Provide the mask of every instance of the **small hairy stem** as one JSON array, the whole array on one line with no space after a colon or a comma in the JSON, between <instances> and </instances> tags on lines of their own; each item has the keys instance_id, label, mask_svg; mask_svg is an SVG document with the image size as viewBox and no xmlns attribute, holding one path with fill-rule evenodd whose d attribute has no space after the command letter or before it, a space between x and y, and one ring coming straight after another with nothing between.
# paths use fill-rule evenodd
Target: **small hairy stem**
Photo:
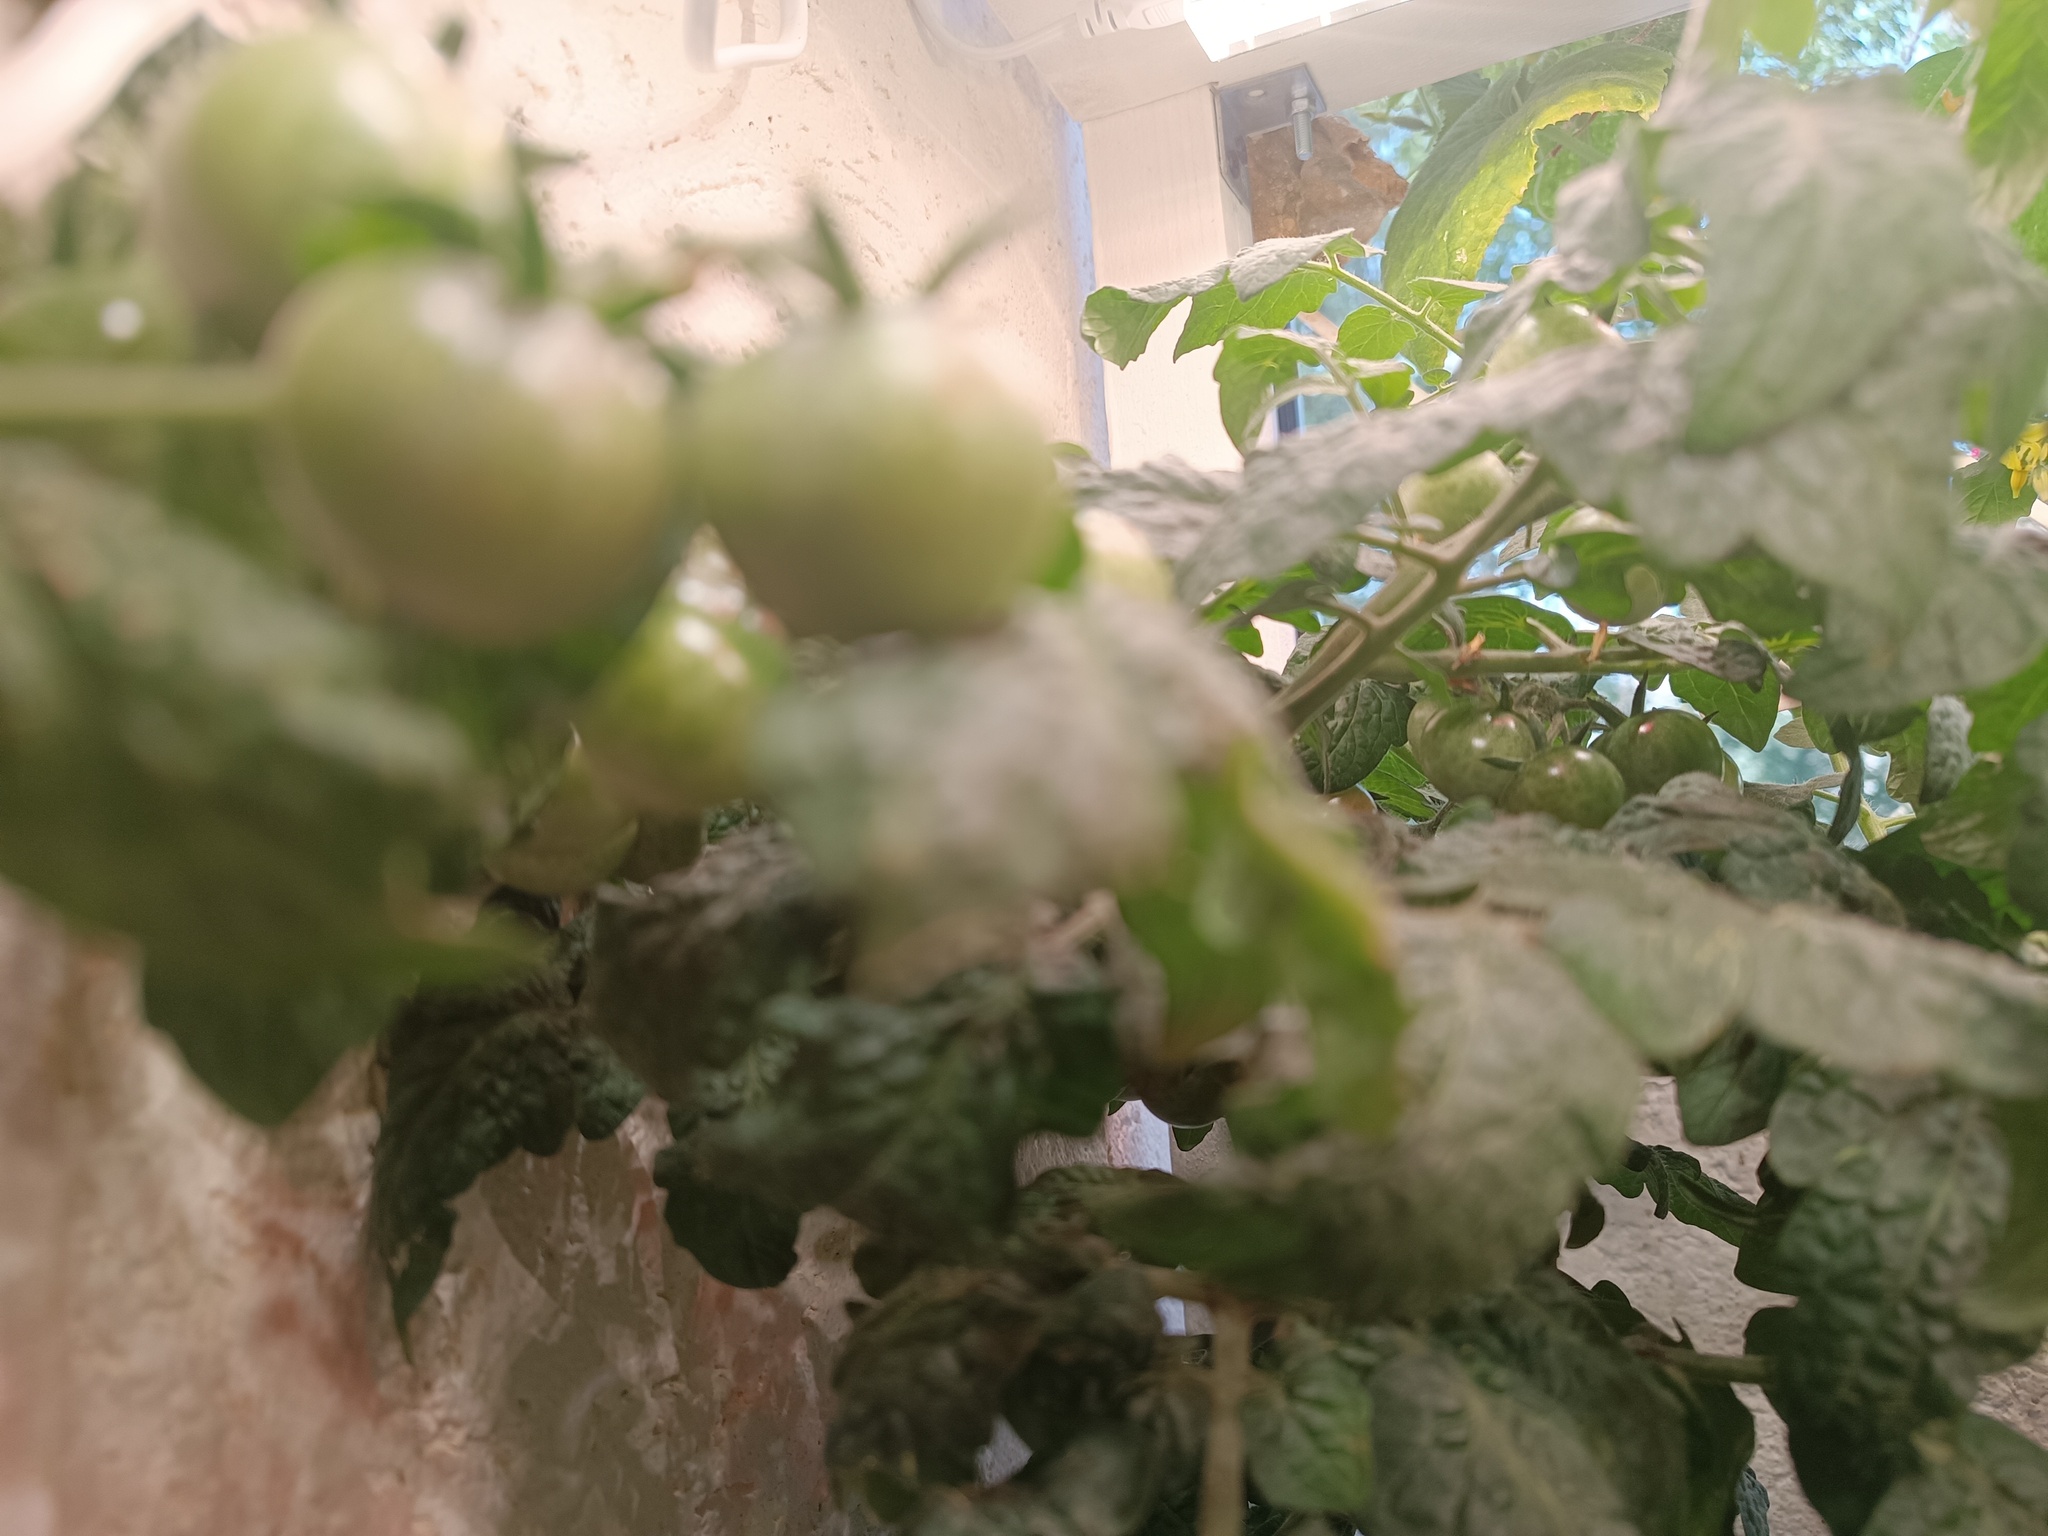
<instances>
[{"instance_id":1,"label":"small hairy stem","mask_svg":"<svg viewBox=\"0 0 2048 1536\"><path fill-rule=\"evenodd\" d=\"M1827 835L1830 843L1838 845L1844 842L1850 830L1856 826L1862 803L1863 771L1863 759L1861 746L1850 746L1846 754L1847 763L1833 817L1830 822Z\"/></svg>"},{"instance_id":2,"label":"small hairy stem","mask_svg":"<svg viewBox=\"0 0 2048 1536\"><path fill-rule=\"evenodd\" d=\"M1464 352L1461 340L1421 312L1397 299L1385 289L1353 274L1335 260L1330 263L1340 281L1367 295L1375 301L1408 321L1450 351L1462 357Z\"/></svg>"},{"instance_id":3,"label":"small hairy stem","mask_svg":"<svg viewBox=\"0 0 2048 1536\"><path fill-rule=\"evenodd\" d=\"M1240 1406L1251 1379L1251 1315L1237 1303L1220 1301L1211 1303L1215 1322L1210 1377L1210 1419L1204 1457L1198 1536L1242 1536L1246 1502L1244 1488L1244 1446Z\"/></svg>"},{"instance_id":4,"label":"small hairy stem","mask_svg":"<svg viewBox=\"0 0 2048 1536\"><path fill-rule=\"evenodd\" d=\"M1745 1355L1735 1356L1702 1353L1686 1348L1666 1345L1644 1340L1628 1340L1629 1348L1642 1359L1677 1370L1694 1379L1730 1383L1768 1384L1772 1378L1772 1362L1766 1357Z\"/></svg>"},{"instance_id":5,"label":"small hairy stem","mask_svg":"<svg viewBox=\"0 0 2048 1536\"><path fill-rule=\"evenodd\" d=\"M230 421L253 419L266 412L278 394L276 373L260 364L185 365L33 363L0 365L0 427L61 425L149 420Z\"/></svg>"},{"instance_id":6,"label":"small hairy stem","mask_svg":"<svg viewBox=\"0 0 2048 1536\"><path fill-rule=\"evenodd\" d=\"M1275 696L1274 705L1291 733L1316 716L1354 680L1370 674L1375 663L1393 654L1410 630L1457 590L1464 573L1475 559L1516 528L1564 507L1570 499L1548 466L1540 461L1463 530L1434 546L1438 556L1426 565L1413 561L1370 598L1347 625L1321 645L1307 671Z\"/></svg>"},{"instance_id":7,"label":"small hairy stem","mask_svg":"<svg viewBox=\"0 0 2048 1536\"><path fill-rule=\"evenodd\" d=\"M1435 569L1442 569L1451 558L1442 548L1395 535L1381 533L1375 530L1360 530L1356 536L1361 543L1396 553Z\"/></svg>"}]
</instances>

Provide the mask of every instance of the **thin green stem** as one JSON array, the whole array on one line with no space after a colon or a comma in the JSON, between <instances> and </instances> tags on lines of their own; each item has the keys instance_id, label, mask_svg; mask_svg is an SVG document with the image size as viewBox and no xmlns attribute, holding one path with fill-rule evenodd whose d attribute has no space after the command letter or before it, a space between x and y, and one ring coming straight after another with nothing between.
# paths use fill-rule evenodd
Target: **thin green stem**
<instances>
[{"instance_id":1,"label":"thin green stem","mask_svg":"<svg viewBox=\"0 0 2048 1536\"><path fill-rule=\"evenodd\" d=\"M248 420L263 415L275 401L279 382L274 371L261 364L185 365L32 363L0 365L0 427L47 426L141 420L224 421Z\"/></svg>"},{"instance_id":2,"label":"thin green stem","mask_svg":"<svg viewBox=\"0 0 2048 1536\"><path fill-rule=\"evenodd\" d=\"M1394 297L1390 292L1350 272L1339 263L1334 261L1330 264L1339 281L1357 290L1408 321L1447 349L1462 357L1464 349L1459 339L1420 311Z\"/></svg>"},{"instance_id":3,"label":"thin green stem","mask_svg":"<svg viewBox=\"0 0 2048 1536\"><path fill-rule=\"evenodd\" d=\"M1246 1503L1241 1403L1251 1381L1251 1314L1235 1302L1215 1301L1211 1305L1214 1322L1210 1376L1210 1421L1204 1454L1198 1536L1242 1536Z\"/></svg>"},{"instance_id":4,"label":"thin green stem","mask_svg":"<svg viewBox=\"0 0 2048 1536\"><path fill-rule=\"evenodd\" d=\"M1471 563L1516 528L1564 507L1571 499L1549 467L1539 460L1520 480L1463 529L1435 547L1441 554L1427 566L1412 560L1369 599L1336 634L1322 644L1308 670L1278 693L1273 703L1291 733L1316 716L1354 680L1370 674L1374 664L1395 652L1412 628L1454 593Z\"/></svg>"},{"instance_id":5,"label":"thin green stem","mask_svg":"<svg viewBox=\"0 0 2048 1536\"><path fill-rule=\"evenodd\" d=\"M1863 757L1860 745L1851 745L1846 753L1847 765L1834 812L1828 828L1827 836L1830 843L1838 845L1844 842L1850 830L1857 825L1858 813L1862 806Z\"/></svg>"},{"instance_id":6,"label":"thin green stem","mask_svg":"<svg viewBox=\"0 0 2048 1536\"><path fill-rule=\"evenodd\" d=\"M1674 1369L1694 1379L1727 1383L1768 1384L1772 1378L1772 1362L1766 1357L1744 1355L1734 1356L1703 1353L1686 1348L1633 1339L1628 1341L1632 1352L1649 1362Z\"/></svg>"}]
</instances>

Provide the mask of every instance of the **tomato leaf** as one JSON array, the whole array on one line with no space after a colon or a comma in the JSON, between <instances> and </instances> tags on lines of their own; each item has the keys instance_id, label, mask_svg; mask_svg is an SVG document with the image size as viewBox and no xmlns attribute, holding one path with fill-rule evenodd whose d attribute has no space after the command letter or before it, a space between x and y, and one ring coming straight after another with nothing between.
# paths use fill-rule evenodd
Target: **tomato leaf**
<instances>
[{"instance_id":1,"label":"tomato leaf","mask_svg":"<svg viewBox=\"0 0 2048 1536\"><path fill-rule=\"evenodd\" d=\"M1856 1080L1809 1066L1796 1074L1773 1112L1771 1161L1777 1177L1801 1192L1773 1246L1772 1278L1800 1298L1795 1308L1760 1311L1749 1324L1749 1348L1773 1358L1775 1372L1767 1393L1790 1427L1792 1453L1804 1490L1835 1529L1859 1529L1894 1477L1914 1470L1911 1434L1929 1418L1966 1409L1982 1376L2028 1355L2037 1342L1969 1327L1957 1319L1959 1303L1983 1265L2005 1216L2009 1175L2001 1141L1980 1100L1908 1080Z\"/></svg>"},{"instance_id":2,"label":"tomato leaf","mask_svg":"<svg viewBox=\"0 0 2048 1536\"><path fill-rule=\"evenodd\" d=\"M1105 359L1122 368L1144 353L1159 325L1183 300L1206 295L1207 301L1188 321L1189 330L1208 339L1190 341L1186 331L1175 357L1221 338L1222 326L1255 322L1220 320L1234 302L1242 307L1289 279L1295 280L1257 313L1273 313L1298 299L1299 305L1270 323L1281 324L1303 310L1318 307L1337 279L1299 270L1330 255L1340 259L1364 254L1364 248L1345 231L1325 235L1267 240L1246 248L1228 260L1191 276L1130 289L1103 286L1090 294L1083 307L1080 329L1084 338Z\"/></svg>"},{"instance_id":3,"label":"tomato leaf","mask_svg":"<svg viewBox=\"0 0 2048 1536\"><path fill-rule=\"evenodd\" d=\"M2038 1100L1997 1103L1990 1110L2004 1144L2011 1175L2005 1223L1993 1242L1984 1265L1960 1301L1960 1314L1970 1326L2006 1334L2037 1335L2048 1325L2048 1112L2048 1104Z\"/></svg>"},{"instance_id":4,"label":"tomato leaf","mask_svg":"<svg viewBox=\"0 0 2048 1536\"><path fill-rule=\"evenodd\" d=\"M801 1213L746 1192L725 1188L699 1180L693 1173L687 1151L672 1145L657 1155L653 1170L653 1182L666 1193L663 1217L676 1244L689 1252L712 1278L739 1289L763 1289L780 1285L797 1263L796 1243Z\"/></svg>"},{"instance_id":5,"label":"tomato leaf","mask_svg":"<svg viewBox=\"0 0 2048 1536\"><path fill-rule=\"evenodd\" d=\"M545 1157L556 1153L572 1127L588 1140L608 1138L641 1101L646 1090L604 1045L585 1030L575 1014L576 982L585 935L579 927L562 933L544 970L496 989L426 989L409 1001L393 1023L384 1049L388 1068L385 1109L372 1163L367 1237L389 1280L395 1321L401 1336L438 1275L455 1229L451 1202L487 1170L519 1151Z\"/></svg>"},{"instance_id":6,"label":"tomato leaf","mask_svg":"<svg viewBox=\"0 0 2048 1536\"><path fill-rule=\"evenodd\" d=\"M1242 1404L1248 1473L1264 1498L1279 1509L1352 1515L1369 1507L1373 1488L1373 1440L1372 1399L1360 1371L1325 1335L1299 1322L1285 1339L1275 1343L1271 1365L1259 1371L1254 1388Z\"/></svg>"},{"instance_id":7,"label":"tomato leaf","mask_svg":"<svg viewBox=\"0 0 2048 1536\"><path fill-rule=\"evenodd\" d=\"M1336 339L1338 348L1348 356L1373 361L1389 360L1397 356L1418 333L1415 325L1380 306L1368 303L1353 311L1340 325Z\"/></svg>"},{"instance_id":8,"label":"tomato leaf","mask_svg":"<svg viewBox=\"0 0 2048 1536\"><path fill-rule=\"evenodd\" d=\"M1868 1536L1921 1536L1940 1531L2027 1531L2048 1522L2048 1452L2001 1422L1967 1412L1945 1422L1931 1423L1915 1433L1918 1466L1891 1486L1864 1528Z\"/></svg>"},{"instance_id":9,"label":"tomato leaf","mask_svg":"<svg viewBox=\"0 0 2048 1536\"><path fill-rule=\"evenodd\" d=\"M1648 1192L1658 1218L1672 1217L1684 1224L1710 1232L1737 1247L1758 1219L1756 1204L1706 1173L1697 1159L1673 1148L1632 1143L1620 1166L1602 1175L1600 1180L1629 1199Z\"/></svg>"},{"instance_id":10,"label":"tomato leaf","mask_svg":"<svg viewBox=\"0 0 2048 1536\"><path fill-rule=\"evenodd\" d=\"M1414 703L1406 691L1373 679L1363 679L1349 687L1328 709L1304 726L1295 739L1296 750L1313 789L1322 794L1335 794L1354 786L1373 774L1388 751L1405 741L1406 722Z\"/></svg>"},{"instance_id":11,"label":"tomato leaf","mask_svg":"<svg viewBox=\"0 0 2048 1536\"><path fill-rule=\"evenodd\" d=\"M2019 215L2033 200L2048 175L2048 4L2041 0L1999 0L1974 81L1966 140L1972 158L1991 172L1988 206L1994 217L2007 221Z\"/></svg>"},{"instance_id":12,"label":"tomato leaf","mask_svg":"<svg viewBox=\"0 0 2048 1536\"><path fill-rule=\"evenodd\" d=\"M1536 169L1538 130L1586 113L1613 109L1641 113L1657 106L1672 60L1664 51L1625 43L1608 43L1548 58L1533 69L1512 66L1446 132L1411 180L1409 193L1389 229L1383 269L1387 286L1399 297L1409 297L1419 277L1471 278L1477 275L1482 258L1510 209L1521 199Z\"/></svg>"},{"instance_id":13,"label":"tomato leaf","mask_svg":"<svg viewBox=\"0 0 2048 1536\"><path fill-rule=\"evenodd\" d=\"M1779 688L1775 670L1766 668L1761 678L1749 683L1732 682L1696 668L1685 668L1672 673L1671 688L1682 699L1751 750L1762 751L1769 742L1779 714Z\"/></svg>"},{"instance_id":14,"label":"tomato leaf","mask_svg":"<svg viewBox=\"0 0 2048 1536\"><path fill-rule=\"evenodd\" d=\"M1789 1052L1738 1027L1724 1033L1676 1074L1676 1093L1685 1139L1699 1145L1720 1146L1743 1140L1766 1129L1771 1108L1789 1075L1795 1057Z\"/></svg>"}]
</instances>

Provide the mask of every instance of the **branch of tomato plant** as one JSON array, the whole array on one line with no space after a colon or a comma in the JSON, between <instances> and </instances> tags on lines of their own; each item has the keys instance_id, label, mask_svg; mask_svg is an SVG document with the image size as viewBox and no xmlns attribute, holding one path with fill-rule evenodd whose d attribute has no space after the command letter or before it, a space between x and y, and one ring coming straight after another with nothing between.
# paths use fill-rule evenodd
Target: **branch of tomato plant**
<instances>
[{"instance_id":1,"label":"branch of tomato plant","mask_svg":"<svg viewBox=\"0 0 2048 1536\"><path fill-rule=\"evenodd\" d=\"M1386 290L1350 272L1338 261L1331 259L1329 263L1339 281L1365 294L1376 302L1403 318L1444 347L1462 357L1463 349L1460 339L1423 313L1399 300Z\"/></svg>"},{"instance_id":2,"label":"branch of tomato plant","mask_svg":"<svg viewBox=\"0 0 2048 1536\"><path fill-rule=\"evenodd\" d=\"M39 426L143 420L233 421L261 417L276 401L280 380L274 370L260 363L180 365L32 363L0 365L0 427Z\"/></svg>"},{"instance_id":3,"label":"branch of tomato plant","mask_svg":"<svg viewBox=\"0 0 2048 1536\"><path fill-rule=\"evenodd\" d=\"M1367 674L1374 663L1395 650L1412 628L1454 593L1471 563L1518 527L1563 508L1571 499L1551 468L1539 459L1523 476L1465 528L1434 546L1439 555L1426 563L1412 562L1355 611L1346 613L1338 631L1319 648L1307 671L1277 694L1273 705L1291 733L1316 716L1353 681Z\"/></svg>"},{"instance_id":4,"label":"branch of tomato plant","mask_svg":"<svg viewBox=\"0 0 2048 1536\"><path fill-rule=\"evenodd\" d=\"M1546 674L1577 675L1635 674L1670 669L1673 664L1669 658L1627 647L1608 647L1595 662L1584 649L1562 652L1485 649L1451 666L1447 656L1444 665L1435 667L1416 663L1402 653L1378 658L1356 675L1388 682L1405 683L1419 680L1428 669L1448 676Z\"/></svg>"},{"instance_id":5,"label":"branch of tomato plant","mask_svg":"<svg viewBox=\"0 0 2048 1536\"><path fill-rule=\"evenodd\" d=\"M1251 1346L1252 1314L1237 1302L1217 1300L1211 1303L1214 1325L1209 1383L1211 1401L1208 1432L1204 1453L1198 1536L1242 1536L1246 1503L1241 1403L1251 1383Z\"/></svg>"},{"instance_id":6,"label":"branch of tomato plant","mask_svg":"<svg viewBox=\"0 0 2048 1536\"><path fill-rule=\"evenodd\" d=\"M1827 831L1828 842L1838 845L1844 842L1849 832L1857 823L1863 797L1863 758L1861 746L1851 744L1846 753L1846 765L1834 812Z\"/></svg>"},{"instance_id":7,"label":"branch of tomato plant","mask_svg":"<svg viewBox=\"0 0 2048 1536\"><path fill-rule=\"evenodd\" d=\"M1625 1341L1631 1351L1646 1362L1671 1368L1691 1378L1706 1381L1764 1385L1772 1381L1772 1362L1767 1357L1744 1355L1735 1356L1704 1353L1682 1346L1673 1346L1646 1339L1631 1338Z\"/></svg>"}]
</instances>

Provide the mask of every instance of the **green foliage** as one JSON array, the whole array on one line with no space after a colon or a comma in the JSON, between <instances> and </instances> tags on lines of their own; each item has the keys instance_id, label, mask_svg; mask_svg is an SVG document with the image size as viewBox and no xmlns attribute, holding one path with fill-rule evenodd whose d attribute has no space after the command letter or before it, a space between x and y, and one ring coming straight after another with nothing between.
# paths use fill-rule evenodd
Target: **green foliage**
<instances>
[{"instance_id":1,"label":"green foliage","mask_svg":"<svg viewBox=\"0 0 2048 1536\"><path fill-rule=\"evenodd\" d=\"M2028 207L2048 176L2048 6L2037 0L2000 0L1985 43L1983 60L1976 74L1966 137L1972 158L1991 172L1990 206L1999 216L2011 220Z\"/></svg>"},{"instance_id":2,"label":"green foliage","mask_svg":"<svg viewBox=\"0 0 2048 1536\"><path fill-rule=\"evenodd\" d=\"M1311 787L1322 794L1334 794L1357 785L1375 773L1388 752L1405 741L1407 722L1413 703L1407 692L1369 678L1352 685L1337 701L1296 735L1296 750Z\"/></svg>"},{"instance_id":3,"label":"green foliage","mask_svg":"<svg viewBox=\"0 0 2048 1536\"><path fill-rule=\"evenodd\" d=\"M1338 282L1323 261L1326 256L1340 259L1361 254L1364 248L1345 231L1308 237L1268 240L1247 248L1229 261L1191 277L1128 290L1105 287L1092 292L1083 309L1081 335L1107 360L1122 368L1143 354L1157 328L1184 299L1194 300L1174 357L1216 343L1238 325L1266 329L1282 326L1301 312L1317 308Z\"/></svg>"},{"instance_id":4,"label":"green foliage","mask_svg":"<svg viewBox=\"0 0 2048 1536\"><path fill-rule=\"evenodd\" d=\"M433 1285L452 1240L456 1218L450 1203L488 1170L520 1150L538 1156L554 1155L572 1127L588 1140L609 1137L644 1097L644 1088L605 1046L589 1034L575 1013L583 978L585 933L579 925L556 936L544 967L498 987L423 989L400 1010L381 1048L386 1069L385 1112L374 1155L368 1224L369 1240L390 1285L394 1317L401 1334Z\"/></svg>"}]
</instances>

